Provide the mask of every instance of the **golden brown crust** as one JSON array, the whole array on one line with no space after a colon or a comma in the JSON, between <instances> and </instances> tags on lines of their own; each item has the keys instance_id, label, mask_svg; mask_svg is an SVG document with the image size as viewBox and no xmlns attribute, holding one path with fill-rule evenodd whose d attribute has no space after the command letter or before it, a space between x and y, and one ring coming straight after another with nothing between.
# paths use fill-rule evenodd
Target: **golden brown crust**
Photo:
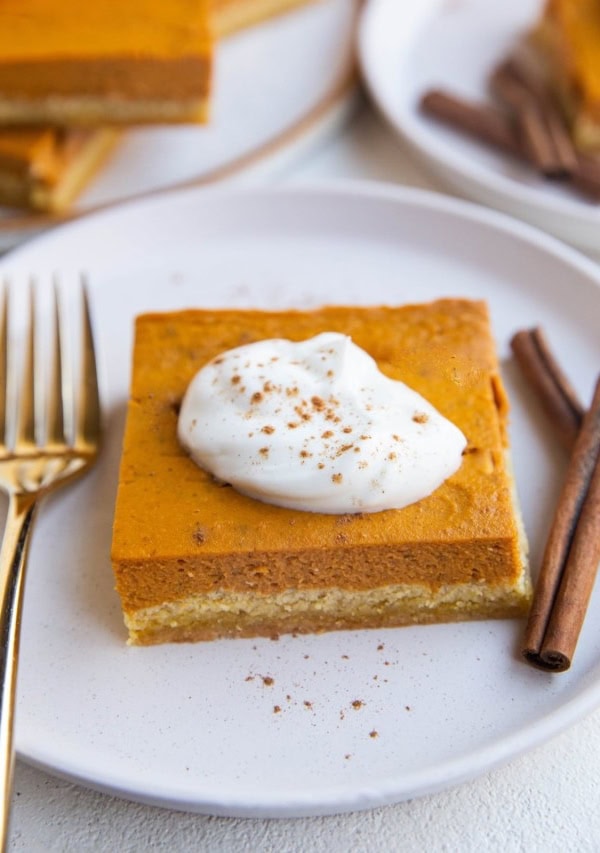
<instances>
[{"instance_id":1,"label":"golden brown crust","mask_svg":"<svg viewBox=\"0 0 600 853\"><path fill-rule=\"evenodd\" d=\"M0 98L0 124L19 126L37 124L90 128L134 124L153 124L206 123L209 117L209 97L186 99L178 97L160 99L122 98L118 96L101 96L53 95L42 98Z\"/></svg>"},{"instance_id":2,"label":"golden brown crust","mask_svg":"<svg viewBox=\"0 0 600 853\"><path fill-rule=\"evenodd\" d=\"M76 129L64 130L7 130L0 133L0 204L28 207L40 210L61 210L73 200L93 173L100 167L116 143L118 134L110 127L91 130Z\"/></svg>"},{"instance_id":3,"label":"golden brown crust","mask_svg":"<svg viewBox=\"0 0 600 853\"><path fill-rule=\"evenodd\" d=\"M165 642L187 642L229 637L275 636L285 633L318 633L326 631L392 627L478 619L518 617L526 614L530 600L530 586L525 582L518 586L512 584L497 586L472 584L451 586L435 591L416 585L392 585L359 592L327 589L281 596L264 597L262 603L259 596L221 596L215 601L206 600L211 597L190 597L170 606L139 611L126 618L132 644L147 645Z\"/></svg>"}]
</instances>

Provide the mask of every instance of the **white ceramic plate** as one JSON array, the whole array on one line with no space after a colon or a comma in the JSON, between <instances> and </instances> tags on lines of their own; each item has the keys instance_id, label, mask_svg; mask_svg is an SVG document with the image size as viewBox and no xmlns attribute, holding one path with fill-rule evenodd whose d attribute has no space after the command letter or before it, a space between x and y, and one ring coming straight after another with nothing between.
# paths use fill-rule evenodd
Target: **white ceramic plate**
<instances>
[{"instance_id":1,"label":"white ceramic plate","mask_svg":"<svg viewBox=\"0 0 600 853\"><path fill-rule=\"evenodd\" d=\"M504 0L500 3L491 3L486 0L422 0L418 3L400 3L395 0L371 0L362 18L359 35L360 60L367 85L377 105L390 124L449 186L461 194L524 219L584 249L597 252L600 244L600 206L556 184L537 177L531 169L465 136L422 114L418 107L421 95L431 87L443 87L471 99L489 99L486 82L490 72L540 14L541 0Z\"/></svg>"},{"instance_id":2,"label":"white ceramic plate","mask_svg":"<svg viewBox=\"0 0 600 853\"><path fill-rule=\"evenodd\" d=\"M189 182L210 182L243 172L263 175L277 172L338 129L351 112L355 97L352 75L354 70L354 40L359 0L319 0L229 37L218 45L215 56L214 91L210 123L205 126L194 125L145 127L125 132L110 157L79 198L73 210L81 211ZM0 208L0 232L20 233L53 224L38 217Z\"/></svg>"},{"instance_id":3,"label":"white ceramic plate","mask_svg":"<svg viewBox=\"0 0 600 853\"><path fill-rule=\"evenodd\" d=\"M38 273L42 295L50 292L50 271L61 273L67 305L74 296L75 270L88 268L101 363L107 430L102 460L93 473L44 505L35 534L26 593L16 739L20 755L28 761L85 784L150 803L223 815L312 815L359 809L432 792L478 774L549 737L596 705L600 699L600 594L595 595L571 672L556 677L533 670L518 659L517 649L523 626L519 621L496 621L387 630L140 648L127 648L109 560L112 516L129 373L132 320L137 312L195 306L309 307L325 303L401 303L453 295L488 299L502 359L507 357L509 335L517 328L541 322L584 399L588 399L600 358L600 288L597 267L547 236L497 214L430 194L357 185L350 190L332 188L242 192L190 191L135 203L84 219L42 237L4 258L0 270L16 284ZM504 371L513 402L512 434L518 483L535 563L539 554L564 463L563 455L510 362Z\"/></svg>"}]
</instances>

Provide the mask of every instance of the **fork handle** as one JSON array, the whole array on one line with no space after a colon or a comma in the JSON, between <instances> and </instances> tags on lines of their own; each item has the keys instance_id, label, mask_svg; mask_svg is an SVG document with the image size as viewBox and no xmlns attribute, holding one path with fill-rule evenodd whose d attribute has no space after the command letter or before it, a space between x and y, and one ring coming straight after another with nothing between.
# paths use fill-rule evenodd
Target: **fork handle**
<instances>
[{"instance_id":1,"label":"fork handle","mask_svg":"<svg viewBox=\"0 0 600 853\"><path fill-rule=\"evenodd\" d=\"M18 493L10 495L7 517L0 555L0 850L4 851L7 847L8 829L12 796L12 778L14 762L13 733L21 616L26 562L36 508L35 497Z\"/></svg>"}]
</instances>

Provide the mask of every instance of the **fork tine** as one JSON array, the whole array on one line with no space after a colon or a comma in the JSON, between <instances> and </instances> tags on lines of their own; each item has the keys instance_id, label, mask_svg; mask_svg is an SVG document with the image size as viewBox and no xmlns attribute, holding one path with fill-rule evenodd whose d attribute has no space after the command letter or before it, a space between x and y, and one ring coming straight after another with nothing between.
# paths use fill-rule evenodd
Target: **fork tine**
<instances>
[{"instance_id":1,"label":"fork tine","mask_svg":"<svg viewBox=\"0 0 600 853\"><path fill-rule=\"evenodd\" d=\"M48 402L48 418L46 442L51 445L65 445L65 427L63 393L63 372L61 324L58 288L55 280L54 287L53 357L52 373L49 385Z\"/></svg>"},{"instance_id":2,"label":"fork tine","mask_svg":"<svg viewBox=\"0 0 600 853\"><path fill-rule=\"evenodd\" d=\"M99 442L101 426L100 404L95 353L86 278L81 276L82 292L83 324L82 355L82 367L76 425L75 438L76 446L83 444L88 446L95 451Z\"/></svg>"},{"instance_id":3,"label":"fork tine","mask_svg":"<svg viewBox=\"0 0 600 853\"><path fill-rule=\"evenodd\" d=\"M8 446L7 423L7 395L8 367L7 363L8 357L8 312L9 308L8 289L8 283L5 279L2 284L2 314L0 324L0 448L4 449Z\"/></svg>"},{"instance_id":4,"label":"fork tine","mask_svg":"<svg viewBox=\"0 0 600 853\"><path fill-rule=\"evenodd\" d=\"M21 618L26 563L37 504L47 493L73 480L90 468L96 459L100 433L100 408L95 357L88 300L84 281L82 290L83 312L83 331L81 388L74 443L53 446L47 435L56 437L65 432L65 418L70 435L73 417L65 412L64 399L70 400L69 382L63 381L63 375L70 377L67 361L61 354L61 313L56 284L54 290L54 365L51 373L48 406L52 413L44 444L41 411L43 375L36 354L36 285L32 280L29 293L29 327L25 334L24 381L18 405L16 436L11 452L4 452L0 461L0 488L9 498L6 526L0 550L0 849L5 851L10 811L14 746L13 731ZM5 309L0 321L0 396L3 400L4 420L9 421L12 434L12 413L6 418L7 399L5 378L9 371L6 365L8 317L7 286L0 296L0 309ZM10 364L9 402L12 408L12 364ZM40 438L40 445L36 447L36 437Z\"/></svg>"},{"instance_id":5,"label":"fork tine","mask_svg":"<svg viewBox=\"0 0 600 853\"><path fill-rule=\"evenodd\" d=\"M19 411L15 444L15 452L24 451L36 446L35 423L35 307L34 284L31 280L29 298L29 326L24 369L24 378L19 406Z\"/></svg>"}]
</instances>

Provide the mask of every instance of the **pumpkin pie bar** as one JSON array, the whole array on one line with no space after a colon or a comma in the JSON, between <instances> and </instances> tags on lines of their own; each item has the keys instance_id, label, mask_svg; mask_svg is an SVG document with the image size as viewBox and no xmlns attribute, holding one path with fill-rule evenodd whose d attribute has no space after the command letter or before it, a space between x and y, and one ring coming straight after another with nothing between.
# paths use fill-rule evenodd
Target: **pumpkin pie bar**
<instances>
[{"instance_id":1,"label":"pumpkin pie bar","mask_svg":"<svg viewBox=\"0 0 600 853\"><path fill-rule=\"evenodd\" d=\"M130 643L139 644L375 627L523 615L531 597L525 545L508 459L507 404L484 302L454 299L400 307L327 307L311 311L194 310L140 316L136 323L132 378L115 514L112 561ZM300 341L325 331L342 332L372 356L385 375L402 381L422 395L465 434L468 443L459 469L429 496L400 510L338 515L294 510L259 502L214 479L192 461L177 442L178 407L190 380L202 366L226 350L255 341L279 338Z\"/></svg>"},{"instance_id":2,"label":"pumpkin pie bar","mask_svg":"<svg viewBox=\"0 0 600 853\"><path fill-rule=\"evenodd\" d=\"M575 143L583 150L600 150L600 4L595 0L547 0L541 19L528 38L527 46L554 88L570 122Z\"/></svg>"},{"instance_id":3,"label":"pumpkin pie bar","mask_svg":"<svg viewBox=\"0 0 600 853\"><path fill-rule=\"evenodd\" d=\"M212 38L210 28L211 0L128 0L124 3L112 0L83 3L72 0L4 0L0 5L0 124L55 124L64 126L150 122L179 122L202 121L206 120L211 71Z\"/></svg>"},{"instance_id":4,"label":"pumpkin pie bar","mask_svg":"<svg viewBox=\"0 0 600 853\"><path fill-rule=\"evenodd\" d=\"M0 130L0 204L54 212L63 210L70 204L91 176L102 164L112 149L117 139L117 133L110 128L61 130L57 129L13 128Z\"/></svg>"}]
</instances>

